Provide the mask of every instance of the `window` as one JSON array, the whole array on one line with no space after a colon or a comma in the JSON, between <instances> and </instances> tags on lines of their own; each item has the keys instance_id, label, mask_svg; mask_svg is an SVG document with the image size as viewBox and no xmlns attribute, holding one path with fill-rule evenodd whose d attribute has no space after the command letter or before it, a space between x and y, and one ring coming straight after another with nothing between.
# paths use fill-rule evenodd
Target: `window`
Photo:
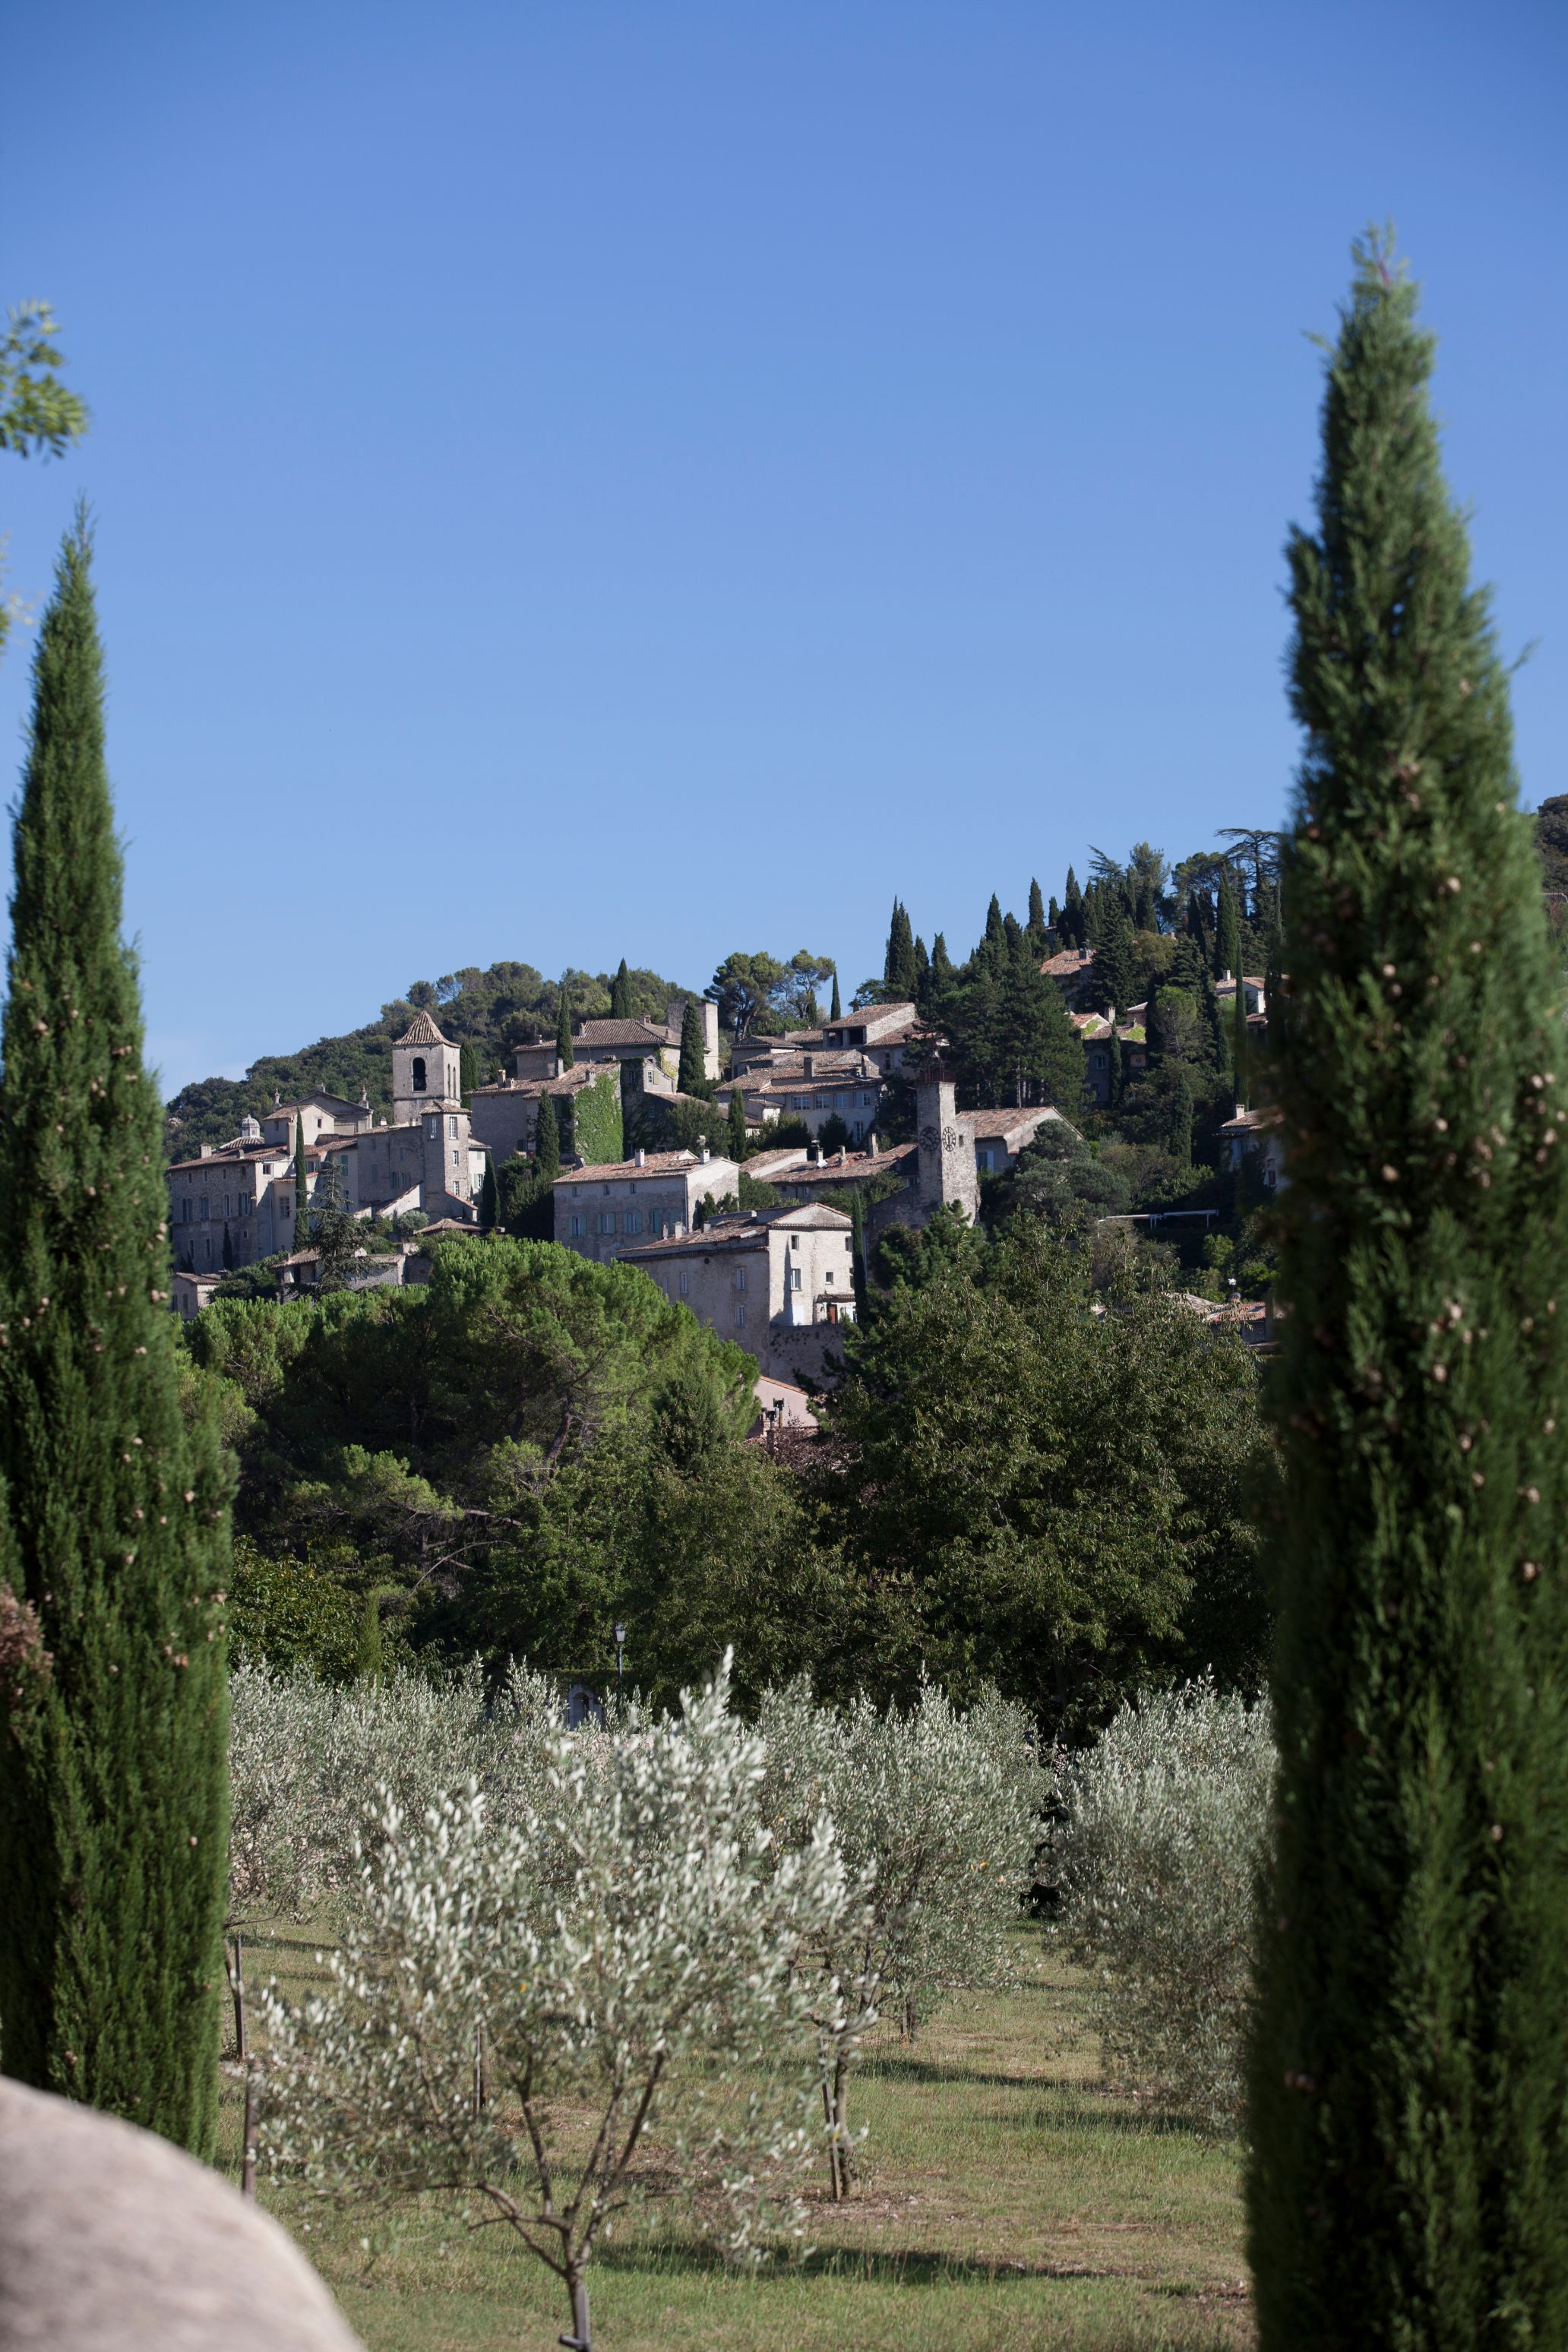
<instances>
[{"instance_id":1,"label":"window","mask_svg":"<svg viewBox=\"0 0 1568 2352\"><path fill-rule=\"evenodd\" d=\"M733 1321L736 1328L744 1328L746 1318L744 1303L738 1303L734 1309Z\"/></svg>"},{"instance_id":2,"label":"window","mask_svg":"<svg viewBox=\"0 0 1568 2352\"><path fill-rule=\"evenodd\" d=\"M798 1292L803 1286L803 1272L799 1265L786 1265L785 1271L786 1280L786 1286L790 1291Z\"/></svg>"},{"instance_id":3,"label":"window","mask_svg":"<svg viewBox=\"0 0 1568 2352\"><path fill-rule=\"evenodd\" d=\"M743 1293L747 1287L747 1269L742 1264L736 1268L734 1277L734 1287L736 1291Z\"/></svg>"},{"instance_id":4,"label":"window","mask_svg":"<svg viewBox=\"0 0 1568 2352\"><path fill-rule=\"evenodd\" d=\"M798 1234L791 1235L790 1244L792 1250L798 1252L800 1247L800 1237Z\"/></svg>"},{"instance_id":5,"label":"window","mask_svg":"<svg viewBox=\"0 0 1568 2352\"><path fill-rule=\"evenodd\" d=\"M860 1142L864 1140L865 1133L865 1121L858 1120L854 1123L853 1133L854 1141Z\"/></svg>"},{"instance_id":6,"label":"window","mask_svg":"<svg viewBox=\"0 0 1568 2352\"><path fill-rule=\"evenodd\" d=\"M202 1196L199 1205L199 1214L201 1219L205 1221L210 1217L210 1205L207 1196Z\"/></svg>"},{"instance_id":7,"label":"window","mask_svg":"<svg viewBox=\"0 0 1568 2352\"><path fill-rule=\"evenodd\" d=\"M568 1221L569 1237L581 1238L584 1232L584 1222L581 1214L572 1214Z\"/></svg>"},{"instance_id":8,"label":"window","mask_svg":"<svg viewBox=\"0 0 1568 2352\"><path fill-rule=\"evenodd\" d=\"M193 1202L191 1198L187 1193L181 1201L181 1218L184 1223L191 1220L193 1213Z\"/></svg>"},{"instance_id":9,"label":"window","mask_svg":"<svg viewBox=\"0 0 1568 2352\"><path fill-rule=\"evenodd\" d=\"M456 1169L459 1164L459 1150L454 1147L450 1153L451 1165Z\"/></svg>"},{"instance_id":10,"label":"window","mask_svg":"<svg viewBox=\"0 0 1568 2352\"><path fill-rule=\"evenodd\" d=\"M852 1251L853 1245L853 1235L846 1235L844 1238L844 1245L847 1251Z\"/></svg>"},{"instance_id":11,"label":"window","mask_svg":"<svg viewBox=\"0 0 1568 2352\"><path fill-rule=\"evenodd\" d=\"M412 1087L414 1092L422 1092L426 1090L426 1066L424 1056L414 1056L412 1064Z\"/></svg>"},{"instance_id":12,"label":"window","mask_svg":"<svg viewBox=\"0 0 1568 2352\"><path fill-rule=\"evenodd\" d=\"M1108 1066L1108 1057L1104 1052L1097 1052L1091 1057L1091 1066L1095 1070L1104 1071Z\"/></svg>"},{"instance_id":13,"label":"window","mask_svg":"<svg viewBox=\"0 0 1568 2352\"><path fill-rule=\"evenodd\" d=\"M634 1235L641 1232L643 1222L641 1213L635 1207L625 1212L624 1229L628 1235Z\"/></svg>"},{"instance_id":14,"label":"window","mask_svg":"<svg viewBox=\"0 0 1568 2352\"><path fill-rule=\"evenodd\" d=\"M830 1286L835 1282L835 1275L833 1269L830 1268L826 1270L825 1279L826 1284Z\"/></svg>"},{"instance_id":15,"label":"window","mask_svg":"<svg viewBox=\"0 0 1568 2352\"><path fill-rule=\"evenodd\" d=\"M690 1283L689 1269L682 1268L679 1273L679 1292L682 1297L689 1296Z\"/></svg>"},{"instance_id":16,"label":"window","mask_svg":"<svg viewBox=\"0 0 1568 2352\"><path fill-rule=\"evenodd\" d=\"M613 1234L616 1229L616 1220L615 1211L603 1211L598 1214L597 1230L602 1234Z\"/></svg>"},{"instance_id":17,"label":"window","mask_svg":"<svg viewBox=\"0 0 1568 2352\"><path fill-rule=\"evenodd\" d=\"M458 1120L457 1116L453 1115L449 1117L448 1130L449 1139L456 1141L458 1138Z\"/></svg>"}]
</instances>

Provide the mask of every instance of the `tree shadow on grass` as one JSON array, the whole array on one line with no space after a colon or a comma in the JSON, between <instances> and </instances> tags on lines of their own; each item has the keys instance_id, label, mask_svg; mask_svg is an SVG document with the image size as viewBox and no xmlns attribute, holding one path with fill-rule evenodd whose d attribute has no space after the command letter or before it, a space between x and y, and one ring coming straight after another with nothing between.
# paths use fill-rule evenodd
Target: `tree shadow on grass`
<instances>
[{"instance_id":1,"label":"tree shadow on grass","mask_svg":"<svg viewBox=\"0 0 1568 2352\"><path fill-rule=\"evenodd\" d=\"M931 2249L820 2248L800 2257L780 2259L757 2275L784 2284L801 2277L912 2286L977 2284L994 2286L1037 2279L1068 2281L1126 2279L1130 2274L1112 2266L1047 2259L987 2262ZM672 2239L657 2239L602 2248L595 2256L597 2267L681 2276L735 2273L719 2248Z\"/></svg>"}]
</instances>

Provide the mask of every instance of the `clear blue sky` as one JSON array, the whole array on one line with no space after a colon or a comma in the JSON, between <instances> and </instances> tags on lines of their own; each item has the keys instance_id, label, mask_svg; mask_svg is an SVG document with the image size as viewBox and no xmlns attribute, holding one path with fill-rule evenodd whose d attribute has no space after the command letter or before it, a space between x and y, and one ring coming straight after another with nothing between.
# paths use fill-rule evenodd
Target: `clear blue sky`
<instances>
[{"instance_id":1,"label":"clear blue sky","mask_svg":"<svg viewBox=\"0 0 1568 2352\"><path fill-rule=\"evenodd\" d=\"M1439 334L1448 461L1510 651L1541 640L1515 695L1526 798L1568 789L1568 436L1565 432L1568 9L1521 0L1064 6L1052 0L552 0L239 7L60 1L9 21L0 299L51 298L95 431L64 463L0 461L12 586L36 596L79 489L97 509L113 765L154 1056L171 1087L362 1022L415 979L501 957L612 968L621 955L700 985L733 945L834 954L850 984L879 963L891 896L964 951L994 890L1021 911L1031 874L1058 890L1068 862L1146 836L1179 854L1283 811L1294 751L1280 690L1282 538L1310 497L1319 363L1303 331L1331 329L1357 227L1393 214ZM17 635L0 677L0 733L19 756L31 646Z\"/></svg>"}]
</instances>

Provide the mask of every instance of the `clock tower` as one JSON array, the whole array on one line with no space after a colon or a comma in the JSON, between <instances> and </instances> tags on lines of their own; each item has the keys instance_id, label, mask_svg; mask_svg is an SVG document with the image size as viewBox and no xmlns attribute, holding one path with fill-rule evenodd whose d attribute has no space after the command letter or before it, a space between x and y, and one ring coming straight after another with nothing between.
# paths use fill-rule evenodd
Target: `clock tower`
<instances>
[{"instance_id":1,"label":"clock tower","mask_svg":"<svg viewBox=\"0 0 1568 2352\"><path fill-rule=\"evenodd\" d=\"M946 1065L934 1054L917 1072L918 1193L921 1223L940 1206L958 1206L971 1225L978 1221L979 1183L973 1127L957 1114L954 1081Z\"/></svg>"}]
</instances>

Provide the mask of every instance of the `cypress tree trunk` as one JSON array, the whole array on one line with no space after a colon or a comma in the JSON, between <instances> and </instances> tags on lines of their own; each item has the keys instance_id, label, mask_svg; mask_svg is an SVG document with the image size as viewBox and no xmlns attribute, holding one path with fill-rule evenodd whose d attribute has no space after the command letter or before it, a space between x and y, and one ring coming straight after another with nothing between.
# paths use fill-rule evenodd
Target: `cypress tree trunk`
<instances>
[{"instance_id":1,"label":"cypress tree trunk","mask_svg":"<svg viewBox=\"0 0 1568 2352\"><path fill-rule=\"evenodd\" d=\"M67 540L37 654L31 742L14 838L16 872L0 1155L0 1444L8 1528L1 1614L38 1628L26 1676L7 1676L0 1727L0 2028L5 2072L25 2082L89 2102L205 2154L215 2126L226 1828L226 1708L222 1591L228 1572L227 1473L210 1421L182 1419L168 1286L167 1210L156 1093L143 1071L136 971L120 936L121 875L103 757L100 660L83 524Z\"/></svg>"},{"instance_id":2,"label":"cypress tree trunk","mask_svg":"<svg viewBox=\"0 0 1568 2352\"><path fill-rule=\"evenodd\" d=\"M1288 1308L1277 1405L1289 1492L1276 1538L1280 1612L1274 1687L1281 1759L1275 1858L1259 1919L1260 1990L1252 2072L1251 2248L1264 2351L1563 2345L1568 2338L1568 1739L1563 1666L1567 1595L1563 1029L1528 833L1516 811L1507 690L1483 595L1468 587L1466 532L1446 492L1426 391L1432 356L1410 287L1367 245L1327 373L1317 534L1292 536L1292 705L1308 733L1286 888L1288 995L1271 1028L1289 1160L1279 1288Z\"/></svg>"}]
</instances>

